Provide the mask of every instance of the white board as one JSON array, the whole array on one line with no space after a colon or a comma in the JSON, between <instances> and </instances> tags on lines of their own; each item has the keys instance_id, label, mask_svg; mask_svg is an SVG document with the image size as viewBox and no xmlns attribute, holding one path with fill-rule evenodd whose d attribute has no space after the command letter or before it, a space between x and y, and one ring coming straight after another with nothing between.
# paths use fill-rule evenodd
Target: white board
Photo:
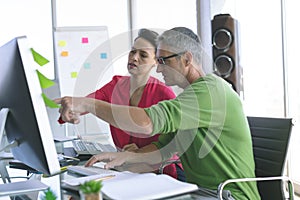
<instances>
[{"instance_id":1,"label":"white board","mask_svg":"<svg viewBox=\"0 0 300 200\"><path fill-rule=\"evenodd\" d=\"M84 96L98 89L112 79L113 73L111 50L107 27L105 26L96 26L94 27L57 27L54 32L55 67L56 76L59 84L60 96ZM109 128L107 123L100 120L89 114L85 116L81 121L81 125L76 126L80 134L109 133ZM74 131L74 128L69 128L70 133L67 135L73 135Z\"/></svg>"}]
</instances>

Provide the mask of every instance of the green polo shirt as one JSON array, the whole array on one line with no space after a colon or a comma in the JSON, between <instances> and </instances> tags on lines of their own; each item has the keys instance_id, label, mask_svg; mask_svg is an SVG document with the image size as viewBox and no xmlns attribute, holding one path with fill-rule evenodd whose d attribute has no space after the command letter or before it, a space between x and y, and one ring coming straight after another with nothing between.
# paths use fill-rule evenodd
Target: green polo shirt
<instances>
[{"instance_id":1,"label":"green polo shirt","mask_svg":"<svg viewBox=\"0 0 300 200\"><path fill-rule=\"evenodd\" d=\"M183 166L187 181L196 184L200 187L216 190L219 184L227 179L236 178L255 177L254 168L254 161L250 131L240 98L232 89L230 85L223 79L215 75L208 75L199 79L185 89L176 99L164 101L145 109L152 121L153 125L153 134L159 133L163 133L158 142L153 143L160 149L163 159L168 159L173 153L178 152ZM234 198L239 199L249 199L253 200L260 199L256 184L255 182L247 182L243 183L233 183L224 188L230 190Z\"/></svg>"}]
</instances>

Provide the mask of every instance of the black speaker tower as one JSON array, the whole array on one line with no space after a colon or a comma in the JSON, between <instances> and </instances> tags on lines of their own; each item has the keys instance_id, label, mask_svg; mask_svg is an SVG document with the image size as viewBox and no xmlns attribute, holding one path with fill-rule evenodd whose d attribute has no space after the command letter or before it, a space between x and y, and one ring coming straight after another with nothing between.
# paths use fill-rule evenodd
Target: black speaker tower
<instances>
[{"instance_id":1,"label":"black speaker tower","mask_svg":"<svg viewBox=\"0 0 300 200\"><path fill-rule=\"evenodd\" d=\"M223 78L232 85L232 87L239 95L243 88L242 73L242 69L239 63L239 44L238 33L239 35L238 26L238 22L228 14L220 14L213 17L212 22L212 40L213 50L214 68L213 66L214 73Z\"/></svg>"}]
</instances>

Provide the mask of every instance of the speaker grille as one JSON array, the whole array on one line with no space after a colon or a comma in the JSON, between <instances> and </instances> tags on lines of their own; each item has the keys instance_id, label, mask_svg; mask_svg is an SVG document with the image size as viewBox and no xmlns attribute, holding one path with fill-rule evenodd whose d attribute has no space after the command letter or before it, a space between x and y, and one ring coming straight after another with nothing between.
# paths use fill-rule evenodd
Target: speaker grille
<instances>
[{"instance_id":1,"label":"speaker grille","mask_svg":"<svg viewBox=\"0 0 300 200\"><path fill-rule=\"evenodd\" d=\"M228 78L232 72L234 68L234 64L232 58L227 55L220 55L215 59L215 63L214 68L215 73L223 78Z\"/></svg>"},{"instance_id":2,"label":"speaker grille","mask_svg":"<svg viewBox=\"0 0 300 200\"><path fill-rule=\"evenodd\" d=\"M222 28L223 29L218 29L213 35L213 46L218 49L220 50L227 51L231 45L233 40L232 35L232 34L229 30Z\"/></svg>"}]
</instances>

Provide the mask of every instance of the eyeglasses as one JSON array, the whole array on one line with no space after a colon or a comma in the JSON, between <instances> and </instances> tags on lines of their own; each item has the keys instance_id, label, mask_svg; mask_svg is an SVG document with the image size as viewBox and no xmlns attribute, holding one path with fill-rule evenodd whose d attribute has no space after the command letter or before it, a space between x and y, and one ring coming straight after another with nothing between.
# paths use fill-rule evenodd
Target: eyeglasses
<instances>
[{"instance_id":1,"label":"eyeglasses","mask_svg":"<svg viewBox=\"0 0 300 200\"><path fill-rule=\"evenodd\" d=\"M170 55L170 56L165 57L161 57L157 58L157 62L160 64L166 65L165 64L165 60L175 57L183 55L185 52L181 52L179 53Z\"/></svg>"}]
</instances>

